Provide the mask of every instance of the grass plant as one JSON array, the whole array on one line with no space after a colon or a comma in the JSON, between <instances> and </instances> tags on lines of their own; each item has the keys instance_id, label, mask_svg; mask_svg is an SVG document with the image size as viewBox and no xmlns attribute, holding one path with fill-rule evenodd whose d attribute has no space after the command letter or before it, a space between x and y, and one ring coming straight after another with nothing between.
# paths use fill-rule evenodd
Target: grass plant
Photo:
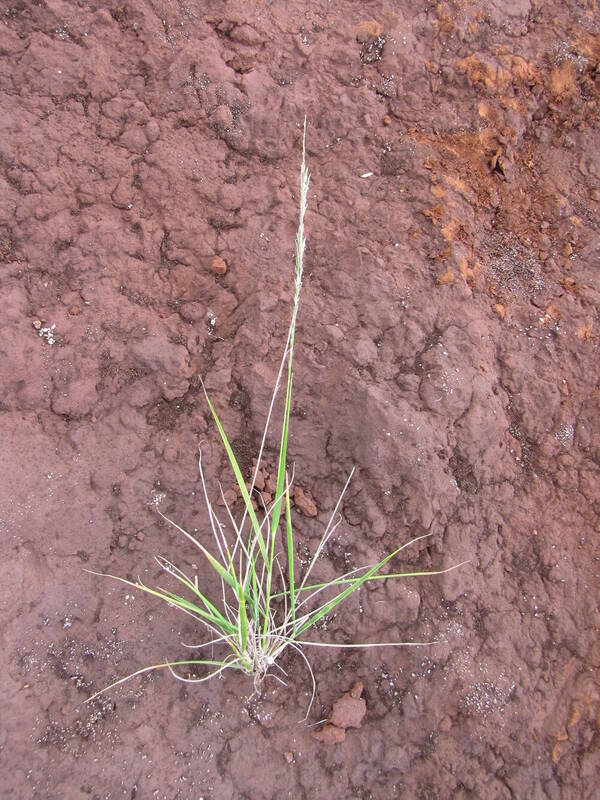
<instances>
[{"instance_id":1,"label":"grass plant","mask_svg":"<svg viewBox=\"0 0 600 800\"><path fill-rule=\"evenodd\" d=\"M192 577L164 557L156 557L157 564L180 586L177 592L112 575L107 576L153 596L193 617L209 634L208 640L193 648L199 650L210 648L224 653L220 658L192 658L163 662L142 668L113 683L90 697L87 702L131 678L154 670L168 669L177 679L192 683L204 682L230 669L240 670L253 678L256 690L268 674L284 683L285 673L278 660L289 647L304 660L311 675L314 700L315 684L313 672L304 650L311 646L353 648L388 646L419 646L432 643L420 642L392 642L340 644L313 641L306 638L317 623L368 582L441 574L449 570L386 573L384 569L403 550L426 536L416 537L395 549L376 563L352 570L328 582L314 582L313 572L331 537L341 521L340 507L354 471L350 473L308 566L299 575L295 557L294 526L290 497L293 478L287 470L287 448L292 396L294 343L304 267L305 240L304 223L310 180L305 151L306 125L305 119L299 186L299 221L295 245L295 275L292 314L285 347L272 396L255 468L248 486L215 408L205 390L206 401L223 445L243 503L243 512L237 520L221 488L227 521L220 520L209 498L200 449L199 471L214 547L213 551L170 519L164 518L198 549L218 578L220 589L219 597L208 597L199 585L197 575ZM285 396L276 475L276 490L270 506L258 513L251 500L278 394L285 384ZM182 674L183 668L206 668L206 674L196 677Z\"/></svg>"}]
</instances>

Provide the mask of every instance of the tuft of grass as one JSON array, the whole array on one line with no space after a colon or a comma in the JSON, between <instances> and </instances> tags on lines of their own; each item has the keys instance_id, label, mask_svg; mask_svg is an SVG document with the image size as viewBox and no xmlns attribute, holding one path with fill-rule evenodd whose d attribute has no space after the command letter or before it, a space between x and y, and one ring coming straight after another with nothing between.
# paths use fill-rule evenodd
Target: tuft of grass
<instances>
[{"instance_id":1,"label":"tuft of grass","mask_svg":"<svg viewBox=\"0 0 600 800\"><path fill-rule=\"evenodd\" d=\"M284 683L285 673L277 661L289 647L304 659L312 679L313 691L307 717L315 694L314 675L303 648L310 646L356 648L387 646L422 646L436 642L395 642L340 644L311 641L304 638L318 622L367 582L442 574L463 565L459 564L446 570L384 573L389 562L406 548L429 535L416 537L389 553L377 563L354 569L328 582L311 582L314 567L341 520L339 511L354 470L349 475L307 568L299 576L295 563L294 530L289 492L293 481L287 470L287 448L292 394L295 333L303 276L305 246L304 223L310 179L306 163L306 122L305 118L299 185L299 221L296 238L295 272L293 306L286 344L274 387L257 461L249 489L218 415L205 389L206 399L243 501L243 513L237 521L221 489L221 499L227 514L227 522L220 520L210 500L203 470L201 448L198 463L204 497L215 547L212 552L195 537L171 520L161 515L198 549L219 579L221 595L210 598L201 589L196 575L192 578L165 557L156 557L157 564L180 585L179 593L112 575L102 574L163 600L166 604L192 616L210 635L209 639L192 649L220 647L224 654L221 658L194 658L163 662L142 668L116 681L90 697L86 702L134 677L153 670L168 669L176 679L192 683L204 682L228 669L237 669L253 677L256 690L268 674ZM284 382L285 392L274 501L258 515L252 503L252 496L278 394ZM186 677L178 670L184 667L205 667L204 677ZM280 527L284 550L280 551L278 543Z\"/></svg>"}]
</instances>

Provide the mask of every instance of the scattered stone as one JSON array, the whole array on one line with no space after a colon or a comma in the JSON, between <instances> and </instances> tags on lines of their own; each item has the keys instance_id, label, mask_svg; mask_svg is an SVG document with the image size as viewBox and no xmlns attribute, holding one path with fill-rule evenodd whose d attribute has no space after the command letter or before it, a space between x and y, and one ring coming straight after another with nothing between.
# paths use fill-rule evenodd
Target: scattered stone
<instances>
[{"instance_id":1,"label":"scattered stone","mask_svg":"<svg viewBox=\"0 0 600 800\"><path fill-rule=\"evenodd\" d=\"M159 138L160 134L160 128L158 122L154 119L150 119L145 126L145 130L146 136L149 142L154 142Z\"/></svg>"},{"instance_id":2,"label":"scattered stone","mask_svg":"<svg viewBox=\"0 0 600 800\"><path fill-rule=\"evenodd\" d=\"M373 340L366 337L361 337L356 341L353 354L354 361L358 366L363 367L367 366L377 360L379 353L377 346Z\"/></svg>"},{"instance_id":3,"label":"scattered stone","mask_svg":"<svg viewBox=\"0 0 600 800\"><path fill-rule=\"evenodd\" d=\"M243 23L235 26L229 35L232 40L248 46L258 46L266 41L266 36L248 24Z\"/></svg>"},{"instance_id":4,"label":"scattered stone","mask_svg":"<svg viewBox=\"0 0 600 800\"><path fill-rule=\"evenodd\" d=\"M385 115L383 118L382 122L385 127L386 125L386 127L391 125L391 118L389 115Z\"/></svg>"},{"instance_id":5,"label":"scattered stone","mask_svg":"<svg viewBox=\"0 0 600 800\"><path fill-rule=\"evenodd\" d=\"M345 729L327 723L319 730L312 733L312 738L324 744L335 744L343 742L346 738Z\"/></svg>"},{"instance_id":6,"label":"scattered stone","mask_svg":"<svg viewBox=\"0 0 600 800\"><path fill-rule=\"evenodd\" d=\"M68 312L70 316L76 316L80 313L80 309L78 306L74 305L69 308Z\"/></svg>"},{"instance_id":7,"label":"scattered stone","mask_svg":"<svg viewBox=\"0 0 600 800\"><path fill-rule=\"evenodd\" d=\"M222 276L226 274L227 270L227 264L224 259L219 256L216 256L212 259L210 268L214 275Z\"/></svg>"},{"instance_id":8,"label":"scattered stone","mask_svg":"<svg viewBox=\"0 0 600 800\"><path fill-rule=\"evenodd\" d=\"M578 338L582 341L587 341L591 339L593 330L592 323L588 321L588 323L580 327L577 333Z\"/></svg>"},{"instance_id":9,"label":"scattered stone","mask_svg":"<svg viewBox=\"0 0 600 800\"><path fill-rule=\"evenodd\" d=\"M506 309L502 304L498 303L497 303L493 305L493 309L500 319L504 320L506 316Z\"/></svg>"},{"instance_id":10,"label":"scattered stone","mask_svg":"<svg viewBox=\"0 0 600 800\"><path fill-rule=\"evenodd\" d=\"M452 269L449 269L439 275L438 276L437 281L438 285L448 285L454 282L454 273Z\"/></svg>"},{"instance_id":11,"label":"scattered stone","mask_svg":"<svg viewBox=\"0 0 600 800\"><path fill-rule=\"evenodd\" d=\"M366 713L366 701L361 697L364 685L358 680L350 690L334 703L330 717L324 727L312 734L314 739L325 744L335 744L345 741L346 729L351 727L359 728Z\"/></svg>"},{"instance_id":12,"label":"scattered stone","mask_svg":"<svg viewBox=\"0 0 600 800\"><path fill-rule=\"evenodd\" d=\"M305 490L296 486L294 499L296 507L307 517L313 517L317 516L317 507L315 502L311 495Z\"/></svg>"},{"instance_id":13,"label":"scattered stone","mask_svg":"<svg viewBox=\"0 0 600 800\"><path fill-rule=\"evenodd\" d=\"M265 510L269 507L272 501L272 497L269 493L262 491L259 495L261 503Z\"/></svg>"},{"instance_id":14,"label":"scattered stone","mask_svg":"<svg viewBox=\"0 0 600 800\"><path fill-rule=\"evenodd\" d=\"M288 751L284 753L284 757L286 761L289 765L293 763L293 753L290 751Z\"/></svg>"},{"instance_id":15,"label":"scattered stone","mask_svg":"<svg viewBox=\"0 0 600 800\"><path fill-rule=\"evenodd\" d=\"M145 537L145 533L144 535L143 531L138 531L136 534L136 539L141 542L142 541L144 541Z\"/></svg>"},{"instance_id":16,"label":"scattered stone","mask_svg":"<svg viewBox=\"0 0 600 800\"><path fill-rule=\"evenodd\" d=\"M33 321L32 324L35 330L40 331L40 330L42 326L42 322L39 320L37 319Z\"/></svg>"},{"instance_id":17,"label":"scattered stone","mask_svg":"<svg viewBox=\"0 0 600 800\"><path fill-rule=\"evenodd\" d=\"M363 689L363 684L359 681L354 684L351 690L334 703L329 722L337 727L346 729L350 727L359 728L366 713L366 701L361 697Z\"/></svg>"},{"instance_id":18,"label":"scattered stone","mask_svg":"<svg viewBox=\"0 0 600 800\"><path fill-rule=\"evenodd\" d=\"M358 26L356 30L356 39L359 43L363 44L375 39L381 35L383 29L380 23L373 19L368 19L362 21Z\"/></svg>"},{"instance_id":19,"label":"scattered stone","mask_svg":"<svg viewBox=\"0 0 600 800\"><path fill-rule=\"evenodd\" d=\"M231 506L237 499L237 491L231 488L223 492L223 495L218 497L217 504L219 506L225 506L225 504Z\"/></svg>"},{"instance_id":20,"label":"scattered stone","mask_svg":"<svg viewBox=\"0 0 600 800\"><path fill-rule=\"evenodd\" d=\"M361 698L362 692L364 687L361 681L357 681L352 687L349 693L353 699L357 699Z\"/></svg>"}]
</instances>

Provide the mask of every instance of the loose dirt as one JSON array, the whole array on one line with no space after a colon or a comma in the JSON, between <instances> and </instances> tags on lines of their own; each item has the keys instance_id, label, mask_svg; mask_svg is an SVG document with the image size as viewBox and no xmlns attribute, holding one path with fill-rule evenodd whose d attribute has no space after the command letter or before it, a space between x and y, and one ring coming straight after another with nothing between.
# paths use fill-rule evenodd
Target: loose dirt
<instances>
[{"instance_id":1,"label":"loose dirt","mask_svg":"<svg viewBox=\"0 0 600 800\"><path fill-rule=\"evenodd\" d=\"M0 356L0 524L3 570L0 592L1 647L0 792L5 798L206 800L510 798L597 799L600 768L599 529L600 30L596 3L529 0L474 2L268 2L8 0L0 4ZM315 638L328 642L438 641L431 647L357 650L306 648L318 683L315 704L303 725L312 688L305 664L293 653L283 661L288 687L268 680L259 698L244 675L229 674L208 684L181 684L162 672L133 680L84 707L81 702L111 681L148 664L181 657L200 635L191 619L83 569L154 581L159 571L152 556L163 553L216 590L195 552L156 514L157 509L209 541L196 460L200 441L213 498L233 483L201 392L204 380L248 476L256 453L290 313L301 131L306 113L311 180L305 281L298 329L290 454L302 492L296 519L299 565L306 562L352 466L358 468L343 506L343 522L319 564L324 578L374 560L416 535L431 535L403 553L396 568L440 569L470 558L470 564L445 576L373 584L324 621ZM312 738L343 696L367 712L333 744ZM265 455L270 466L277 460L274 436Z\"/></svg>"}]
</instances>

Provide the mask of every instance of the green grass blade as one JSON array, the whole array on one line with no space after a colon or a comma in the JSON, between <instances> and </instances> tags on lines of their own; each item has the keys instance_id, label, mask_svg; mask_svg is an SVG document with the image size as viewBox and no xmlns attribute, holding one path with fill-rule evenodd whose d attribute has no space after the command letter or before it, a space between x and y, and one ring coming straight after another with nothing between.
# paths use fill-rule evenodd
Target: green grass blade
<instances>
[{"instance_id":1,"label":"green grass blade","mask_svg":"<svg viewBox=\"0 0 600 800\"><path fill-rule=\"evenodd\" d=\"M400 573L394 573L376 574L367 579L365 582L379 580L398 579L416 577L421 577L441 575L470 563L470 559L442 570L408 572ZM341 577L331 581L300 587L296 587L294 591L295 594L312 590L316 591L326 589L335 586L349 584L355 582L357 578ZM273 595L273 599L279 598L290 594L289 590L288 592L280 592ZM368 569L368 567L361 567L356 570Z\"/></svg>"},{"instance_id":2,"label":"green grass blade","mask_svg":"<svg viewBox=\"0 0 600 800\"><path fill-rule=\"evenodd\" d=\"M294 551L293 530L291 516L291 511L289 489L289 484L286 478L285 512L286 510L286 539L288 562L288 576L289 592L290 610L292 621L292 626L293 634L295 634L296 611L295 594L294 559Z\"/></svg>"},{"instance_id":3,"label":"green grass blade","mask_svg":"<svg viewBox=\"0 0 600 800\"><path fill-rule=\"evenodd\" d=\"M221 614L215 616L201 608L196 604L177 594L168 590L161 588L155 589L147 586L141 583L132 584L141 590L166 602L199 617L213 628L227 634L232 635L236 634L236 628L226 619Z\"/></svg>"},{"instance_id":4,"label":"green grass blade","mask_svg":"<svg viewBox=\"0 0 600 800\"><path fill-rule=\"evenodd\" d=\"M205 556L213 568L222 579L226 583L237 593L240 588L240 584L236 577L227 570L207 551L205 551Z\"/></svg>"},{"instance_id":5,"label":"green grass blade","mask_svg":"<svg viewBox=\"0 0 600 800\"><path fill-rule=\"evenodd\" d=\"M161 557L155 557L158 564L169 574L180 582L200 600L208 611L216 618L221 620L225 624L229 623L226 619L215 605L200 591L197 585L193 582L176 567L167 560Z\"/></svg>"},{"instance_id":6,"label":"green grass blade","mask_svg":"<svg viewBox=\"0 0 600 800\"><path fill-rule=\"evenodd\" d=\"M259 625L259 612L260 606L259 587L256 572L256 557L254 557L251 562L252 599L252 612L254 621Z\"/></svg>"},{"instance_id":7,"label":"green grass blade","mask_svg":"<svg viewBox=\"0 0 600 800\"><path fill-rule=\"evenodd\" d=\"M235 634L236 628L219 613L217 617L206 611L190 601L166 590L161 590L153 589L140 582L136 582L117 576L107 573L99 573L87 570L91 574L107 577L120 582L158 598L172 605L176 605L185 610L199 617L208 624L209 627L231 634Z\"/></svg>"},{"instance_id":8,"label":"green grass blade","mask_svg":"<svg viewBox=\"0 0 600 800\"><path fill-rule=\"evenodd\" d=\"M277 471L276 494L277 499L271 511L271 531L267 577L267 584L264 629L265 634L269 617L271 594L271 588L276 537L281 516L286 472L287 450L293 379L293 358L295 339L295 333L303 271L303 261L305 245L304 230L304 217L306 210L310 177L305 163L306 118L304 124L302 160L300 178L299 219L296 241L296 277L293 309L289 332L289 343L287 352L288 372L280 448Z\"/></svg>"},{"instance_id":9,"label":"green grass blade","mask_svg":"<svg viewBox=\"0 0 600 800\"><path fill-rule=\"evenodd\" d=\"M271 511L271 523L272 537L274 541L280 519L284 489L286 466L289 423L291 407L291 403L293 376L292 368L294 339L293 332L295 326L296 314L296 309L294 309L292 323L292 335L290 339L290 347L288 355L288 374L280 447L278 462L276 490L275 495L277 499Z\"/></svg>"},{"instance_id":10,"label":"green grass blade","mask_svg":"<svg viewBox=\"0 0 600 800\"><path fill-rule=\"evenodd\" d=\"M262 556L265 561L267 560L267 552L266 547L254 509L242 474L224 429L214 407L211 402L205 389L205 396L210 410L220 435L241 494L245 504L258 544Z\"/></svg>"},{"instance_id":11,"label":"green grass blade","mask_svg":"<svg viewBox=\"0 0 600 800\"><path fill-rule=\"evenodd\" d=\"M288 375L279 455L278 464L276 490L275 494L276 500L271 510L271 517L270 540L266 593L265 614L263 631L266 635L269 616L271 597L271 590L276 537L281 515L284 491L284 485L286 470L288 433L291 408L292 385L293 379L292 366L293 358L294 336L297 312L297 304L294 308L290 330L290 342L288 356Z\"/></svg>"},{"instance_id":12,"label":"green grass blade","mask_svg":"<svg viewBox=\"0 0 600 800\"><path fill-rule=\"evenodd\" d=\"M247 622L246 603L243 590L241 588L238 596L239 606L239 627L240 647L242 652L245 651L247 644Z\"/></svg>"},{"instance_id":13,"label":"green grass blade","mask_svg":"<svg viewBox=\"0 0 600 800\"><path fill-rule=\"evenodd\" d=\"M229 571L225 569L203 545L188 532L159 511L160 516L172 525L191 541L203 554L220 577L237 593L240 583L236 578L234 570Z\"/></svg>"},{"instance_id":14,"label":"green grass blade","mask_svg":"<svg viewBox=\"0 0 600 800\"><path fill-rule=\"evenodd\" d=\"M177 594L165 589L152 589L142 584L137 584L138 588L169 603L198 615L210 622L216 628L230 635L235 635L236 631L236 627L225 618L217 609L216 614L212 614L200 608L200 607Z\"/></svg>"},{"instance_id":15,"label":"green grass blade","mask_svg":"<svg viewBox=\"0 0 600 800\"><path fill-rule=\"evenodd\" d=\"M299 634L307 630L355 591L374 575L380 571L403 547L400 547L395 550L369 569L364 575L357 578L345 589L315 612L309 616L308 620L299 626L297 633Z\"/></svg>"}]
</instances>

